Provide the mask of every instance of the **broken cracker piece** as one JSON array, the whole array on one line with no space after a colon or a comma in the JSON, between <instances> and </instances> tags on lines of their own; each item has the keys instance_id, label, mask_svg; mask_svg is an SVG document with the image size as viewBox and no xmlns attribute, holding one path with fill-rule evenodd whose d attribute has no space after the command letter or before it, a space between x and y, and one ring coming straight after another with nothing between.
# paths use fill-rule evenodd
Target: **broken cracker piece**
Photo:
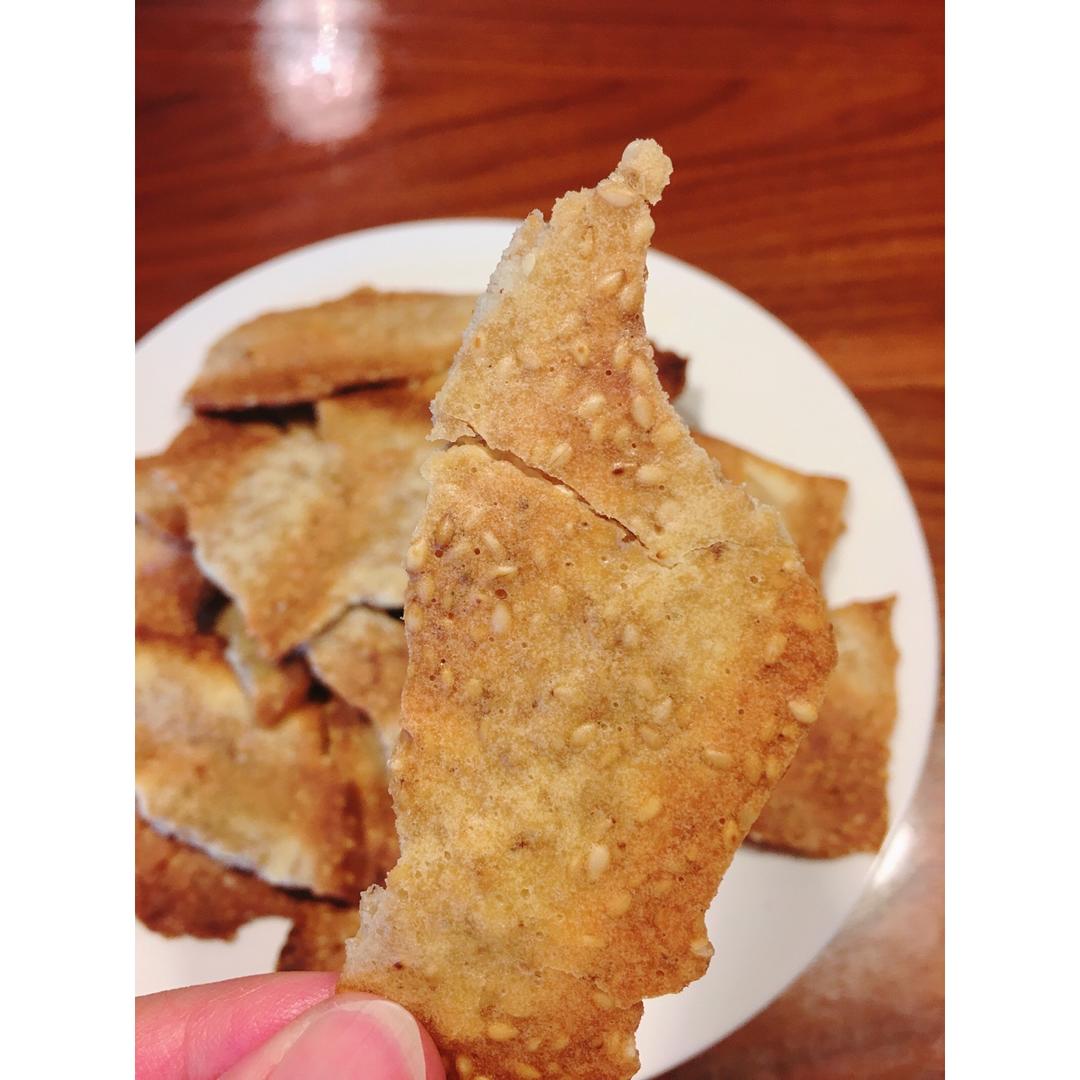
<instances>
[{"instance_id":1,"label":"broken cracker piece","mask_svg":"<svg viewBox=\"0 0 1080 1080\"><path fill-rule=\"evenodd\" d=\"M837 666L830 678L818 718L749 834L756 843L807 856L829 858L857 852L877 852L888 830L887 784L890 740L897 713L895 671L898 655L889 627L895 597L882 600L850 604L831 613L839 655Z\"/></svg>"},{"instance_id":2,"label":"broken cracker piece","mask_svg":"<svg viewBox=\"0 0 1080 1080\"><path fill-rule=\"evenodd\" d=\"M200 611L215 591L195 563L189 546L143 525L137 520L135 524L135 621L137 629L181 637L197 633Z\"/></svg>"},{"instance_id":3,"label":"broken cracker piece","mask_svg":"<svg viewBox=\"0 0 1080 1080\"><path fill-rule=\"evenodd\" d=\"M215 631L226 640L225 656L249 700L257 723L269 726L301 704L305 699L312 682L303 660L297 657L288 657L277 663L268 658L247 631L241 613L235 604L230 604L222 612L215 624Z\"/></svg>"},{"instance_id":4,"label":"broken cracker piece","mask_svg":"<svg viewBox=\"0 0 1080 1080\"><path fill-rule=\"evenodd\" d=\"M396 847L382 751L372 727L360 715L339 701L303 703L271 728L260 727L217 638L178 640L150 636L136 639L136 792L140 813L159 830L205 850L227 865L254 871L268 882L350 900L394 862Z\"/></svg>"},{"instance_id":5,"label":"broken cracker piece","mask_svg":"<svg viewBox=\"0 0 1080 1080\"><path fill-rule=\"evenodd\" d=\"M549 224L534 213L517 233L477 310L434 411L436 436L464 441L428 460L428 502L407 557L410 581L404 614L410 648L400 736L391 765L402 857L383 887L365 892L340 985L397 999L423 1019L458 1076L630 1077L638 1066L633 1037L645 997L675 991L703 973L711 954L703 919L724 871L814 717L836 654L820 597L776 513L722 479L672 410L659 385L642 323L644 255L653 227L647 204L658 199L671 165L654 142L629 145L616 172L594 190L572 193L556 204Z\"/></svg>"},{"instance_id":6,"label":"broken cracker piece","mask_svg":"<svg viewBox=\"0 0 1080 1080\"><path fill-rule=\"evenodd\" d=\"M135 519L142 525L166 536L182 541L187 540L186 514L175 487L161 467L162 459L159 454L135 459Z\"/></svg>"},{"instance_id":7,"label":"broken cracker piece","mask_svg":"<svg viewBox=\"0 0 1080 1080\"><path fill-rule=\"evenodd\" d=\"M434 448L427 438L431 427L429 408L430 395L424 388L388 387L340 396L320 402L317 407L317 430L321 439L340 450L347 507L347 524L350 559L334 589L351 604L364 603L387 608L399 608L403 605L406 577L402 559L423 507L427 489L420 468Z\"/></svg>"},{"instance_id":8,"label":"broken cracker piece","mask_svg":"<svg viewBox=\"0 0 1080 1080\"><path fill-rule=\"evenodd\" d=\"M348 387L423 376L446 369L452 360L473 307L474 297L432 293L392 293L363 288L337 299L310 307L267 313L231 331L210 348L200 373L185 396L188 403L201 410L231 410L314 401Z\"/></svg>"},{"instance_id":9,"label":"broken cracker piece","mask_svg":"<svg viewBox=\"0 0 1080 1080\"><path fill-rule=\"evenodd\" d=\"M231 940L240 927L257 918L273 915L291 917L301 902L252 874L223 865L204 852L156 831L135 813L135 905L137 918L149 929L166 937L187 935L199 938Z\"/></svg>"},{"instance_id":10,"label":"broken cracker piece","mask_svg":"<svg viewBox=\"0 0 1080 1080\"><path fill-rule=\"evenodd\" d=\"M293 913L294 919L293 926L282 948L277 963L277 971L325 971L340 972L345 956L345 941L356 933L359 923L359 914L355 906L339 907L326 903L312 901L301 906Z\"/></svg>"},{"instance_id":11,"label":"broken cracker piece","mask_svg":"<svg viewBox=\"0 0 1080 1080\"><path fill-rule=\"evenodd\" d=\"M407 661L405 629L401 620L383 612L358 606L350 610L306 645L306 654L316 676L347 703L367 714L378 732L388 756L396 741L400 725L400 702Z\"/></svg>"},{"instance_id":12,"label":"broken cracker piece","mask_svg":"<svg viewBox=\"0 0 1080 1080\"><path fill-rule=\"evenodd\" d=\"M241 608L247 629L270 658L280 657L322 629L346 607L335 588L351 556L340 451L322 442L310 428L297 426L283 430L268 424L196 418L180 433L159 461L183 502L197 560L204 571Z\"/></svg>"},{"instance_id":13,"label":"broken cracker piece","mask_svg":"<svg viewBox=\"0 0 1080 1080\"><path fill-rule=\"evenodd\" d=\"M693 432L693 437L719 464L726 479L744 486L754 497L778 510L792 538L802 554L808 573L819 582L826 559L844 529L843 508L849 484L841 478L801 473L730 443L698 432Z\"/></svg>"}]
</instances>

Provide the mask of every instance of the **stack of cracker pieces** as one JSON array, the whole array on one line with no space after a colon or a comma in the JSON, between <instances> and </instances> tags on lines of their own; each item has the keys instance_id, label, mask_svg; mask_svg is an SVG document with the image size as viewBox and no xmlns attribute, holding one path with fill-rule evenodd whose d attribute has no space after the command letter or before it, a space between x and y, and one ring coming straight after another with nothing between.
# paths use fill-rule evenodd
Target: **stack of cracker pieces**
<instances>
[{"instance_id":1,"label":"stack of cracker pieces","mask_svg":"<svg viewBox=\"0 0 1080 1080\"><path fill-rule=\"evenodd\" d=\"M136 894L138 918L160 934L228 938L249 919L276 914L294 922L279 967L344 970L343 985L399 999L428 1024L453 1076L631 1076L638 1065L633 1038L644 997L675 991L702 973L711 955L703 914L742 840L816 859L877 850L886 834L888 745L896 713L890 598L826 610L818 590L828 554L843 530L844 480L803 473L684 426L671 405L684 387L686 360L649 344L642 320L646 250L671 164L653 142L634 142L607 181L559 200L547 222L537 211L520 228L483 297L358 291L315 307L262 315L214 344L186 397L195 415L164 452L136 462Z\"/></svg>"}]
</instances>

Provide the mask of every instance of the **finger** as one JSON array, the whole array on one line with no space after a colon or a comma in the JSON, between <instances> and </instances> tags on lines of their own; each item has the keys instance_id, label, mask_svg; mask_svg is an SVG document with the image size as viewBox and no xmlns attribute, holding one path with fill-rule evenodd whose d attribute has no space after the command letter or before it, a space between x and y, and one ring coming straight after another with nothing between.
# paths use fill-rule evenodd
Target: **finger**
<instances>
[{"instance_id":1,"label":"finger","mask_svg":"<svg viewBox=\"0 0 1080 1080\"><path fill-rule=\"evenodd\" d=\"M224 1075L224 1080L344 1080L445 1080L445 1073L433 1041L410 1013L398 1004L364 994L341 994L315 1007L283 1029Z\"/></svg>"},{"instance_id":2,"label":"finger","mask_svg":"<svg viewBox=\"0 0 1080 1080\"><path fill-rule=\"evenodd\" d=\"M287 1025L299 1015L333 995L337 977L330 973L284 973L236 979L151 995L136 999L136 1080L210 1080L216 1078Z\"/></svg>"}]
</instances>

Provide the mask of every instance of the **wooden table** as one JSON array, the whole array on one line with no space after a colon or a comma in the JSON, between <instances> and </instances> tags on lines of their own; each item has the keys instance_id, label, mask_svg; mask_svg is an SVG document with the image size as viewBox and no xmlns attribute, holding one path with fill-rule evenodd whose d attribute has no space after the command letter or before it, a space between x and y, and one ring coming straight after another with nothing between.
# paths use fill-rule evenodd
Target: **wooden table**
<instances>
[{"instance_id":1,"label":"wooden table","mask_svg":"<svg viewBox=\"0 0 1080 1080\"><path fill-rule=\"evenodd\" d=\"M656 136L677 164L676 180L663 200L660 246L730 282L774 312L817 350L857 394L897 456L922 516L940 587L943 580L943 5L917 0L718 0L705 3L588 2L376 2L372 0L141 0L137 7L137 333L143 333L188 300L246 267L303 244L353 229L415 218L467 215L518 216L606 173L630 136ZM943 1073L943 739L940 719L925 777L909 820L915 841L887 890L861 908L821 958L771 1007L714 1049L671 1074L683 1080L726 1077L922 1077Z\"/></svg>"}]
</instances>

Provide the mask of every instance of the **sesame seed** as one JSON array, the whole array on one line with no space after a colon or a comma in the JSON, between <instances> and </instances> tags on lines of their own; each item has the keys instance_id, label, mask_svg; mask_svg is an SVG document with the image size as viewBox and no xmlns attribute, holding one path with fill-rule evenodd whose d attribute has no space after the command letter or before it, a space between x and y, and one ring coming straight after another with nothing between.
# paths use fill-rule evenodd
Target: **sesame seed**
<instances>
[{"instance_id":1,"label":"sesame seed","mask_svg":"<svg viewBox=\"0 0 1080 1080\"><path fill-rule=\"evenodd\" d=\"M768 757L765 763L765 773L767 778L772 782L778 781L783 774L783 765L780 759L773 757Z\"/></svg>"},{"instance_id":2,"label":"sesame seed","mask_svg":"<svg viewBox=\"0 0 1080 1080\"><path fill-rule=\"evenodd\" d=\"M625 914L629 909L631 905L631 897L629 893L624 891L620 891L613 894L608 900L606 905L609 914L617 917Z\"/></svg>"},{"instance_id":3,"label":"sesame seed","mask_svg":"<svg viewBox=\"0 0 1080 1080\"><path fill-rule=\"evenodd\" d=\"M415 632L420 630L424 623L424 616L423 609L414 605L406 608L404 615L404 619L406 626L409 631Z\"/></svg>"},{"instance_id":4,"label":"sesame seed","mask_svg":"<svg viewBox=\"0 0 1080 1080\"><path fill-rule=\"evenodd\" d=\"M756 784L761 778L763 766L761 758L757 752L750 750L745 754L743 763L745 775L751 784Z\"/></svg>"},{"instance_id":5,"label":"sesame seed","mask_svg":"<svg viewBox=\"0 0 1080 1080\"><path fill-rule=\"evenodd\" d=\"M517 566L512 564L501 564L496 566L489 571L489 577L493 579L512 576L517 573Z\"/></svg>"},{"instance_id":6,"label":"sesame seed","mask_svg":"<svg viewBox=\"0 0 1080 1080\"><path fill-rule=\"evenodd\" d=\"M596 991L592 996L593 1001L600 1009L609 1010L614 1006L614 1001L608 994L602 991Z\"/></svg>"},{"instance_id":7,"label":"sesame seed","mask_svg":"<svg viewBox=\"0 0 1080 1080\"><path fill-rule=\"evenodd\" d=\"M526 1063L518 1061L513 1063L513 1069L515 1074L523 1080L539 1080L542 1074L534 1067Z\"/></svg>"},{"instance_id":8,"label":"sesame seed","mask_svg":"<svg viewBox=\"0 0 1080 1080\"><path fill-rule=\"evenodd\" d=\"M590 880L597 880L610 864L610 852L606 845L594 844L589 851L587 862L587 872Z\"/></svg>"},{"instance_id":9,"label":"sesame seed","mask_svg":"<svg viewBox=\"0 0 1080 1080\"><path fill-rule=\"evenodd\" d=\"M690 949L693 954L699 957L706 958L711 958L714 952L713 948L707 938L698 938L691 942Z\"/></svg>"},{"instance_id":10,"label":"sesame seed","mask_svg":"<svg viewBox=\"0 0 1080 1080\"><path fill-rule=\"evenodd\" d=\"M419 571L423 566L427 556L427 544L425 538L421 538L409 547L406 557L405 567L408 572L415 573Z\"/></svg>"},{"instance_id":11,"label":"sesame seed","mask_svg":"<svg viewBox=\"0 0 1080 1080\"><path fill-rule=\"evenodd\" d=\"M600 945L601 943L600 939L593 935L583 934L580 939L582 946L589 948L594 948Z\"/></svg>"},{"instance_id":12,"label":"sesame seed","mask_svg":"<svg viewBox=\"0 0 1080 1080\"><path fill-rule=\"evenodd\" d=\"M518 1031L514 1026L504 1022L496 1021L489 1024L487 1028L487 1034L489 1038L495 1041L508 1041L517 1037Z\"/></svg>"},{"instance_id":13,"label":"sesame seed","mask_svg":"<svg viewBox=\"0 0 1080 1080\"><path fill-rule=\"evenodd\" d=\"M673 703L671 697L666 697L655 706L652 711L652 718L654 722L661 723L667 720L671 715L673 708Z\"/></svg>"},{"instance_id":14,"label":"sesame seed","mask_svg":"<svg viewBox=\"0 0 1080 1080\"><path fill-rule=\"evenodd\" d=\"M417 579L416 586L416 596L424 603L430 603L434 596L435 588L434 576L428 574Z\"/></svg>"},{"instance_id":15,"label":"sesame seed","mask_svg":"<svg viewBox=\"0 0 1080 1080\"><path fill-rule=\"evenodd\" d=\"M649 365L641 358L637 357L633 362L630 369L630 375L632 382L641 387L647 386L650 382L653 374Z\"/></svg>"},{"instance_id":16,"label":"sesame seed","mask_svg":"<svg viewBox=\"0 0 1080 1080\"><path fill-rule=\"evenodd\" d=\"M533 371L538 370L542 364L542 360L535 350L527 349L522 356L522 362L523 366L526 370Z\"/></svg>"},{"instance_id":17,"label":"sesame seed","mask_svg":"<svg viewBox=\"0 0 1080 1080\"><path fill-rule=\"evenodd\" d=\"M616 346L612 358L612 366L617 370L621 370L625 368L630 361L632 356L632 349L630 344L627 340L623 339Z\"/></svg>"},{"instance_id":18,"label":"sesame seed","mask_svg":"<svg viewBox=\"0 0 1080 1080\"><path fill-rule=\"evenodd\" d=\"M792 573L798 570L800 566L800 564L798 560L794 558L790 558L785 560L782 566L783 572Z\"/></svg>"},{"instance_id":19,"label":"sesame seed","mask_svg":"<svg viewBox=\"0 0 1080 1080\"><path fill-rule=\"evenodd\" d=\"M637 1056L636 1042L633 1036L627 1036L624 1042L623 1049L623 1056L629 1060L635 1060Z\"/></svg>"},{"instance_id":20,"label":"sesame seed","mask_svg":"<svg viewBox=\"0 0 1080 1080\"><path fill-rule=\"evenodd\" d=\"M651 215L646 209L640 214L631 225L630 234L632 239L637 243L643 246L649 242L655 230L655 223Z\"/></svg>"},{"instance_id":21,"label":"sesame seed","mask_svg":"<svg viewBox=\"0 0 1080 1080\"><path fill-rule=\"evenodd\" d=\"M659 466L650 464L646 464L639 467L635 475L636 482L644 486L654 486L662 482L665 477L664 471Z\"/></svg>"},{"instance_id":22,"label":"sesame seed","mask_svg":"<svg viewBox=\"0 0 1080 1080\"><path fill-rule=\"evenodd\" d=\"M788 724L780 729L780 734L783 738L790 739L799 739L803 733L803 728L793 724Z\"/></svg>"},{"instance_id":23,"label":"sesame seed","mask_svg":"<svg viewBox=\"0 0 1080 1080\"><path fill-rule=\"evenodd\" d=\"M624 646L629 647L634 647L640 643L640 633L637 627L633 623L628 623L623 627L621 635L621 641Z\"/></svg>"},{"instance_id":24,"label":"sesame seed","mask_svg":"<svg viewBox=\"0 0 1080 1080\"><path fill-rule=\"evenodd\" d=\"M633 434L628 424L622 423L617 426L611 438L618 447L625 448L629 443Z\"/></svg>"},{"instance_id":25,"label":"sesame seed","mask_svg":"<svg viewBox=\"0 0 1080 1080\"><path fill-rule=\"evenodd\" d=\"M455 1060L455 1065L460 1076L465 1080L472 1076L474 1070L474 1066L470 1058L464 1055L458 1055Z\"/></svg>"},{"instance_id":26,"label":"sesame seed","mask_svg":"<svg viewBox=\"0 0 1080 1080\"><path fill-rule=\"evenodd\" d=\"M650 821L659 814L663 806L662 800L659 796L654 794L647 799L638 809L635 815L637 821L642 823Z\"/></svg>"},{"instance_id":27,"label":"sesame seed","mask_svg":"<svg viewBox=\"0 0 1080 1080\"><path fill-rule=\"evenodd\" d=\"M542 1040L539 1036L535 1036L526 1042L526 1049L533 1053L538 1050L541 1044Z\"/></svg>"},{"instance_id":28,"label":"sesame seed","mask_svg":"<svg viewBox=\"0 0 1080 1080\"><path fill-rule=\"evenodd\" d=\"M572 733L570 737L570 743L576 747L584 747L593 737L597 729L595 724L590 722L586 722L577 727Z\"/></svg>"},{"instance_id":29,"label":"sesame seed","mask_svg":"<svg viewBox=\"0 0 1080 1080\"><path fill-rule=\"evenodd\" d=\"M679 424L673 420L668 420L653 433L653 438L656 443L664 446L671 445L677 441L682 435L682 430Z\"/></svg>"},{"instance_id":30,"label":"sesame seed","mask_svg":"<svg viewBox=\"0 0 1080 1080\"><path fill-rule=\"evenodd\" d=\"M619 294L617 302L621 311L628 314L641 307L643 300L643 291L640 281L631 281L625 285Z\"/></svg>"},{"instance_id":31,"label":"sesame seed","mask_svg":"<svg viewBox=\"0 0 1080 1080\"><path fill-rule=\"evenodd\" d=\"M788 708L794 718L799 722L807 725L812 724L817 718L819 709L810 702L800 699L794 699L788 702Z\"/></svg>"},{"instance_id":32,"label":"sesame seed","mask_svg":"<svg viewBox=\"0 0 1080 1080\"><path fill-rule=\"evenodd\" d=\"M638 395L634 397L631 406L631 415L634 421L643 429L648 430L653 421L653 413L650 401L642 395Z\"/></svg>"},{"instance_id":33,"label":"sesame seed","mask_svg":"<svg viewBox=\"0 0 1080 1080\"><path fill-rule=\"evenodd\" d=\"M556 466L564 464L572 455L572 448L570 444L566 442L562 442L553 449L548 460L551 466Z\"/></svg>"},{"instance_id":34,"label":"sesame seed","mask_svg":"<svg viewBox=\"0 0 1080 1080\"><path fill-rule=\"evenodd\" d=\"M747 803L740 809L738 822L741 830L744 834L749 830L756 820L758 815L758 810L752 803Z\"/></svg>"},{"instance_id":35,"label":"sesame seed","mask_svg":"<svg viewBox=\"0 0 1080 1080\"><path fill-rule=\"evenodd\" d=\"M497 367L497 371L500 376L507 379L512 373L516 365L515 357L513 353L506 353L498 362Z\"/></svg>"},{"instance_id":36,"label":"sesame seed","mask_svg":"<svg viewBox=\"0 0 1080 1080\"><path fill-rule=\"evenodd\" d=\"M569 1044L569 1036L561 1032L553 1037L552 1045L552 1050L559 1051L566 1048Z\"/></svg>"},{"instance_id":37,"label":"sesame seed","mask_svg":"<svg viewBox=\"0 0 1080 1080\"><path fill-rule=\"evenodd\" d=\"M564 318L559 328L559 332L561 336L569 336L576 332L581 328L583 321L581 313L576 310L571 310Z\"/></svg>"},{"instance_id":38,"label":"sesame seed","mask_svg":"<svg viewBox=\"0 0 1080 1080\"><path fill-rule=\"evenodd\" d=\"M675 500L669 499L665 499L659 506L656 511L656 517L660 524L666 527L671 525L677 520L679 512L679 505Z\"/></svg>"},{"instance_id":39,"label":"sesame seed","mask_svg":"<svg viewBox=\"0 0 1080 1080\"><path fill-rule=\"evenodd\" d=\"M584 367L588 364L590 357L590 352L588 344L583 340L577 340L571 347L571 354L579 367Z\"/></svg>"},{"instance_id":40,"label":"sesame seed","mask_svg":"<svg viewBox=\"0 0 1080 1080\"><path fill-rule=\"evenodd\" d=\"M536 255L535 251L528 251L523 257L521 261L522 270L526 276L530 275L535 267L536 261Z\"/></svg>"},{"instance_id":41,"label":"sesame seed","mask_svg":"<svg viewBox=\"0 0 1080 1080\"><path fill-rule=\"evenodd\" d=\"M478 330L475 334L473 340L473 347L477 352L481 352L484 350L486 343L486 336L482 330Z\"/></svg>"},{"instance_id":42,"label":"sesame seed","mask_svg":"<svg viewBox=\"0 0 1080 1080\"><path fill-rule=\"evenodd\" d=\"M491 629L493 634L498 635L505 634L510 627L511 619L510 611L506 604L501 602L496 604L491 617Z\"/></svg>"},{"instance_id":43,"label":"sesame seed","mask_svg":"<svg viewBox=\"0 0 1080 1080\"><path fill-rule=\"evenodd\" d=\"M595 247L595 242L594 231L590 225L584 231L579 247L579 252L582 257L587 258L592 255Z\"/></svg>"},{"instance_id":44,"label":"sesame seed","mask_svg":"<svg viewBox=\"0 0 1080 1080\"><path fill-rule=\"evenodd\" d=\"M723 831L723 839L726 846L730 848L737 847L739 840L739 830L736 824L733 820L729 820L725 824Z\"/></svg>"},{"instance_id":45,"label":"sesame seed","mask_svg":"<svg viewBox=\"0 0 1080 1080\"><path fill-rule=\"evenodd\" d=\"M731 754L722 750L710 748L706 748L703 752L705 760L711 766L722 769L730 768L733 762Z\"/></svg>"},{"instance_id":46,"label":"sesame seed","mask_svg":"<svg viewBox=\"0 0 1080 1080\"><path fill-rule=\"evenodd\" d=\"M639 734L646 745L653 749L657 749L662 746L665 740L663 735L658 730L647 725L642 725L639 729Z\"/></svg>"},{"instance_id":47,"label":"sesame seed","mask_svg":"<svg viewBox=\"0 0 1080 1080\"><path fill-rule=\"evenodd\" d=\"M782 633L774 633L768 640L765 646L764 653L764 657L767 663L773 663L778 660L783 653L787 645L787 637Z\"/></svg>"},{"instance_id":48,"label":"sesame seed","mask_svg":"<svg viewBox=\"0 0 1080 1080\"><path fill-rule=\"evenodd\" d=\"M435 531L435 539L438 546L444 547L450 542L454 535L455 527L453 519L448 515L444 515L437 524Z\"/></svg>"},{"instance_id":49,"label":"sesame seed","mask_svg":"<svg viewBox=\"0 0 1080 1080\"><path fill-rule=\"evenodd\" d=\"M579 406L577 412L580 417L588 419L596 415L604 408L605 402L605 398L603 394L599 393L593 393L586 398Z\"/></svg>"},{"instance_id":50,"label":"sesame seed","mask_svg":"<svg viewBox=\"0 0 1080 1080\"><path fill-rule=\"evenodd\" d=\"M492 531L486 530L482 535L483 542L495 557L501 559L505 559L506 555L505 548Z\"/></svg>"},{"instance_id":51,"label":"sesame seed","mask_svg":"<svg viewBox=\"0 0 1080 1080\"><path fill-rule=\"evenodd\" d=\"M597 187L597 191L601 198L610 205L620 209L628 207L636 201L637 197L629 187L615 180L608 179L601 182Z\"/></svg>"},{"instance_id":52,"label":"sesame seed","mask_svg":"<svg viewBox=\"0 0 1080 1080\"><path fill-rule=\"evenodd\" d=\"M617 269L606 274L599 278L596 288L600 295L607 297L612 297L621 289L625 280L625 272L621 269Z\"/></svg>"},{"instance_id":53,"label":"sesame seed","mask_svg":"<svg viewBox=\"0 0 1080 1080\"><path fill-rule=\"evenodd\" d=\"M600 442L605 435L606 427L604 420L601 418L593 422L589 430L589 435L592 442Z\"/></svg>"},{"instance_id":54,"label":"sesame seed","mask_svg":"<svg viewBox=\"0 0 1080 1080\"><path fill-rule=\"evenodd\" d=\"M767 714L762 721L760 728L761 737L763 741L769 741L775 736L777 727L777 721L775 715Z\"/></svg>"},{"instance_id":55,"label":"sesame seed","mask_svg":"<svg viewBox=\"0 0 1080 1080\"><path fill-rule=\"evenodd\" d=\"M655 696L655 685L649 676L641 673L635 675L632 681L635 689L639 695L645 698L650 698Z\"/></svg>"}]
</instances>

